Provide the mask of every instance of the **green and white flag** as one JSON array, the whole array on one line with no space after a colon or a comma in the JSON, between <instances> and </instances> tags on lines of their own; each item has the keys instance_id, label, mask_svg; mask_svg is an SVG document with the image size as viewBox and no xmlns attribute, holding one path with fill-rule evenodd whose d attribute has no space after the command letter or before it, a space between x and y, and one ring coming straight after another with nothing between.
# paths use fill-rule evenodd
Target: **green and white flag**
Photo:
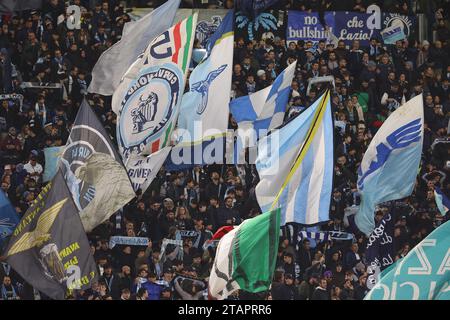
<instances>
[{"instance_id":1,"label":"green and white flag","mask_svg":"<svg viewBox=\"0 0 450 320\"><path fill-rule=\"evenodd\" d=\"M381 275L381 279L366 296L364 300L450 300L450 222L447 222L435 230L415 247L406 256L384 271Z\"/></svg>"},{"instance_id":2,"label":"green and white flag","mask_svg":"<svg viewBox=\"0 0 450 320\"><path fill-rule=\"evenodd\" d=\"M209 280L209 298L214 299L223 300L238 289L256 293L268 290L271 284L276 262L279 241L280 225L280 209L276 209L262 214L254 218L246 220L237 227L225 235L220 241L217 250L215 259Z\"/></svg>"}]
</instances>

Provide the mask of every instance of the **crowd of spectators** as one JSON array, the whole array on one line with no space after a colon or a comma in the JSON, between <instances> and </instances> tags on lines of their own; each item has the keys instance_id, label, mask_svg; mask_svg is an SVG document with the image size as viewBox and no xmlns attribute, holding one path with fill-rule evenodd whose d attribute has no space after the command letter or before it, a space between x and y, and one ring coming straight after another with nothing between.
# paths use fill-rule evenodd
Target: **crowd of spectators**
<instances>
[{"instance_id":1,"label":"crowd of spectators","mask_svg":"<svg viewBox=\"0 0 450 320\"><path fill-rule=\"evenodd\" d=\"M381 39L373 38L367 48L356 41L348 48L342 40L335 48L322 40L317 44L301 41L288 43L281 37L248 41L241 37L235 37L232 89L234 97L250 94L268 86L287 65L297 60L297 68L286 116L287 120L307 109L320 93L320 85L306 95L307 79L328 75L334 76L336 87L332 97L332 108L336 125L335 146L334 188L331 201L329 222L320 226L321 230L349 231L344 218L346 211L359 203L356 183L358 166L371 139L387 117L406 100L423 93L425 118L425 133L421 168L412 196L395 202L393 213L395 220L394 243L398 260L446 219L436 208L433 190L437 185L447 193L450 169L448 146L450 99L449 30L449 1L425 1L436 9L432 25L436 33L435 41L399 41L394 45L384 45ZM82 99L86 97L110 134L115 139L116 116L111 109L111 98L87 93L92 68L102 52L121 38L123 25L131 19L122 2L74 0L69 2L82 7L81 30L69 30L66 25L65 3L60 0L44 1L43 9L0 16L0 167L1 187L21 217L43 186L44 148L64 145ZM255 168L250 165L211 165L178 172L165 172L164 167L146 193L140 194L120 212L88 234L92 252L101 275L100 280L90 290L75 293L69 299L138 299L205 299L208 275L214 258L214 244L207 241L221 226L234 225L261 213L253 192L258 179ZM368 291L365 254L366 236L356 232L353 241L339 241L317 242L288 236L284 227L271 291L258 294L237 292L228 299L298 299L339 300L362 299ZM413 13L412 1L294 1L281 1L283 5L299 10L320 10L322 4L329 10L364 10L368 4L378 2L392 11ZM0 299L46 299L45 295L32 290L19 275L5 263L0 262ZM115 235L150 238L147 247L118 245L109 248L109 238ZM182 248L172 244L162 247L162 239L183 239ZM375 217L379 221L391 206L379 206ZM217 1L210 6L232 8L233 1ZM42 86L30 88L22 85L29 82ZM131 5L147 5L147 1L134 1ZM425 12L426 6L419 1L413 1ZM230 127L236 128L236 122L230 116ZM62 88L54 88L49 84L59 84ZM149 1L153 6L163 1ZM13 94L24 96L23 102ZM184 7L193 2L183 1Z\"/></svg>"}]
</instances>

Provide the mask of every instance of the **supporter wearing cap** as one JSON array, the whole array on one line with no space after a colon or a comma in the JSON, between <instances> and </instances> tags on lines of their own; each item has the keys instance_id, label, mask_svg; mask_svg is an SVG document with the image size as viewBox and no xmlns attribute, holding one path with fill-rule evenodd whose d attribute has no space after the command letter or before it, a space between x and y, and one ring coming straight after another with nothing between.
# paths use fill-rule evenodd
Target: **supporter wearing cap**
<instances>
[{"instance_id":1,"label":"supporter wearing cap","mask_svg":"<svg viewBox=\"0 0 450 320\"><path fill-rule=\"evenodd\" d=\"M261 69L256 72L257 76L256 83L258 88L264 88L270 85L270 80L265 70L264 70Z\"/></svg>"}]
</instances>

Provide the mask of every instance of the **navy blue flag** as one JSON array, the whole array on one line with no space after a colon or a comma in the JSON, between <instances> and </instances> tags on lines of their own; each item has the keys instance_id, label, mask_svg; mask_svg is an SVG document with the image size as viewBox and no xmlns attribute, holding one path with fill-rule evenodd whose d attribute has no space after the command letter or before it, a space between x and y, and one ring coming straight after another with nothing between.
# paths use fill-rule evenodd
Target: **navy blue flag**
<instances>
[{"instance_id":1,"label":"navy blue flag","mask_svg":"<svg viewBox=\"0 0 450 320\"><path fill-rule=\"evenodd\" d=\"M280 0L235 0L235 8L243 13L248 16L252 16L253 18L257 16L266 9L278 2Z\"/></svg>"},{"instance_id":2,"label":"navy blue flag","mask_svg":"<svg viewBox=\"0 0 450 320\"><path fill-rule=\"evenodd\" d=\"M33 9L38 9L42 7L42 0L3 0L1 1L0 2L0 13L7 13L16 12Z\"/></svg>"},{"instance_id":3,"label":"navy blue flag","mask_svg":"<svg viewBox=\"0 0 450 320\"><path fill-rule=\"evenodd\" d=\"M2 189L0 189L0 248L2 247L4 239L12 234L16 226L20 220L15 210L11 204L9 200L4 193Z\"/></svg>"},{"instance_id":4,"label":"navy blue flag","mask_svg":"<svg viewBox=\"0 0 450 320\"><path fill-rule=\"evenodd\" d=\"M395 256L393 240L394 238L394 219L392 209L391 212L385 215L379 223L377 227L374 229L369 237L366 249L366 261L368 265L367 272L368 273L367 286L370 290L375 285L378 280L380 273L385 269L394 263Z\"/></svg>"}]
</instances>

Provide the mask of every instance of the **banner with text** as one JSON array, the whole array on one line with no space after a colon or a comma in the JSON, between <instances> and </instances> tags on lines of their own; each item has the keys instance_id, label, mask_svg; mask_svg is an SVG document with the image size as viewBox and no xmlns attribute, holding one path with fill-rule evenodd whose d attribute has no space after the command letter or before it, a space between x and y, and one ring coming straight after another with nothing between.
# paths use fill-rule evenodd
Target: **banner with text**
<instances>
[{"instance_id":1,"label":"banner with text","mask_svg":"<svg viewBox=\"0 0 450 320\"><path fill-rule=\"evenodd\" d=\"M324 21L331 31L339 40L343 40L347 46L351 45L354 40L359 40L362 46L367 46L372 36L382 41L381 30L397 26L402 29L405 37L408 38L414 31L415 21L415 17L391 13L382 13L378 12L371 14L367 13L349 12L324 12ZM320 20L318 11L310 13L297 11L288 11L288 20L286 32L287 41L295 41L300 40L316 42L327 38L325 27Z\"/></svg>"}]
</instances>

